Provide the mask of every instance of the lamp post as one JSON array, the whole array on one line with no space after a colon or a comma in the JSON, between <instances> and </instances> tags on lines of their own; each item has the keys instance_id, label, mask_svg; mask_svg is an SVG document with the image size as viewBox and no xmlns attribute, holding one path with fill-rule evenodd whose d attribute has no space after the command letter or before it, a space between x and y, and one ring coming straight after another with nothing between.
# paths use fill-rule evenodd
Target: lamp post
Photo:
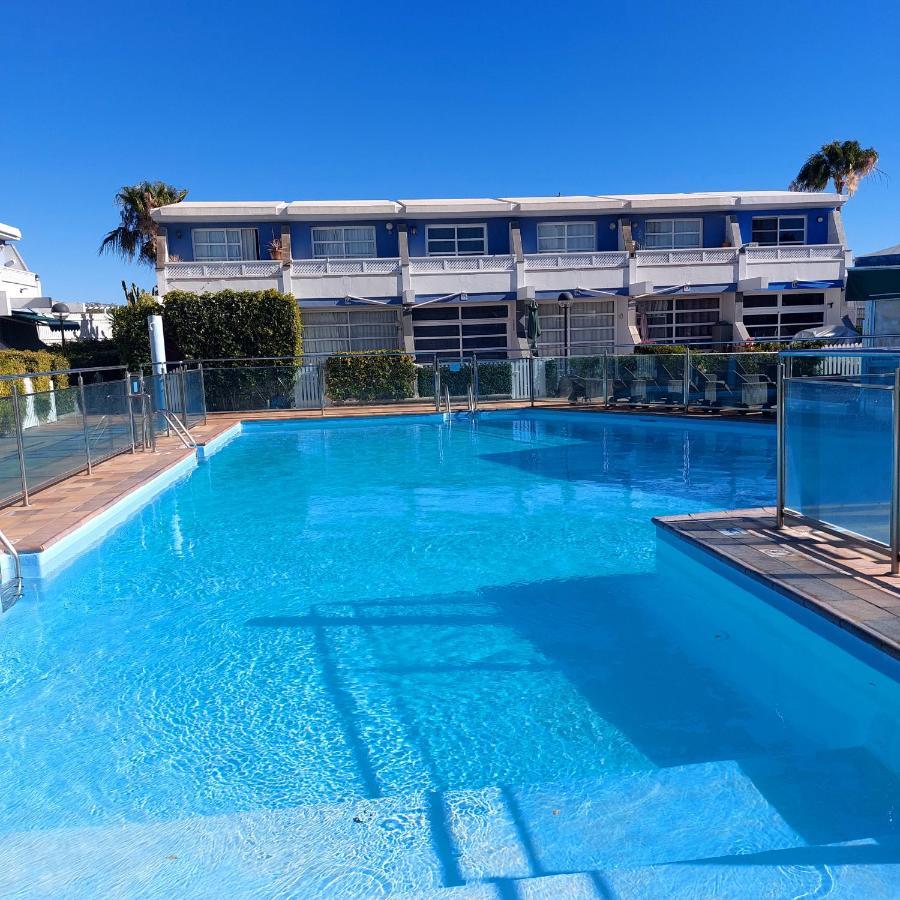
<instances>
[{"instance_id":1,"label":"lamp post","mask_svg":"<svg viewBox=\"0 0 900 900\"><path fill-rule=\"evenodd\" d=\"M64 302L55 302L51 308L51 313L59 319L60 325L62 350L65 351L65 331L64 324L66 319L70 313L69 307Z\"/></svg>"},{"instance_id":2,"label":"lamp post","mask_svg":"<svg viewBox=\"0 0 900 900\"><path fill-rule=\"evenodd\" d=\"M558 295L557 301L561 311L563 321L562 322L563 356L567 357L570 355L569 324L569 308L574 299L572 293L568 292L563 292Z\"/></svg>"}]
</instances>

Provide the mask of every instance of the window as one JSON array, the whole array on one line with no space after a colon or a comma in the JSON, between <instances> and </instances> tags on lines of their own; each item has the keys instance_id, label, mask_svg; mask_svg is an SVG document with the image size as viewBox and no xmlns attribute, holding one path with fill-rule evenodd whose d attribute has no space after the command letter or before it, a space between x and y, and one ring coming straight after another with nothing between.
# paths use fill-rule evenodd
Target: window
<instances>
[{"instance_id":1,"label":"window","mask_svg":"<svg viewBox=\"0 0 900 900\"><path fill-rule=\"evenodd\" d=\"M824 323L825 297L823 293L794 292L751 295L744 295L744 309L743 322L750 336L755 339L784 339L791 338L800 331L810 328L821 327Z\"/></svg>"},{"instance_id":2,"label":"window","mask_svg":"<svg viewBox=\"0 0 900 900\"><path fill-rule=\"evenodd\" d=\"M539 302L541 332L536 345L544 356L565 356L567 350L571 356L591 355L612 349L614 342L615 317L613 300L598 300L584 301L576 300L570 304L567 317L556 301Z\"/></svg>"},{"instance_id":3,"label":"window","mask_svg":"<svg viewBox=\"0 0 900 900\"><path fill-rule=\"evenodd\" d=\"M339 226L337 227L312 227L312 245L314 258L367 258L376 257L375 226Z\"/></svg>"},{"instance_id":4,"label":"window","mask_svg":"<svg viewBox=\"0 0 900 900\"><path fill-rule=\"evenodd\" d=\"M255 260L259 258L258 249L258 236L256 228L222 228L218 229L192 229L194 260L200 262L208 262L242 260Z\"/></svg>"},{"instance_id":5,"label":"window","mask_svg":"<svg viewBox=\"0 0 900 900\"><path fill-rule=\"evenodd\" d=\"M642 340L658 343L675 343L680 344L712 340L712 328L719 320L719 298L681 297L657 297L657 298L637 300L636 307L639 332Z\"/></svg>"},{"instance_id":6,"label":"window","mask_svg":"<svg viewBox=\"0 0 900 900\"><path fill-rule=\"evenodd\" d=\"M596 225L591 222L580 222L552 223L548 222L537 224L537 241L539 253L593 252L596 247Z\"/></svg>"},{"instance_id":7,"label":"window","mask_svg":"<svg viewBox=\"0 0 900 900\"><path fill-rule=\"evenodd\" d=\"M306 354L315 355L365 350L400 349L400 335L397 310L340 310L314 311L304 309L303 314L303 349Z\"/></svg>"},{"instance_id":8,"label":"window","mask_svg":"<svg viewBox=\"0 0 900 900\"><path fill-rule=\"evenodd\" d=\"M645 227L645 236L644 245L645 249L677 249L702 247L702 219L696 218L689 219L673 219L647 220Z\"/></svg>"},{"instance_id":9,"label":"window","mask_svg":"<svg viewBox=\"0 0 900 900\"><path fill-rule=\"evenodd\" d=\"M487 251L486 226L481 224L478 225L450 225L426 226L426 251L428 256L437 255L485 255Z\"/></svg>"},{"instance_id":10,"label":"window","mask_svg":"<svg viewBox=\"0 0 900 900\"><path fill-rule=\"evenodd\" d=\"M507 304L489 305L470 304L459 306L451 306L435 304L412 310L415 351L420 354L443 353L458 355L464 351L477 353L479 357L490 358L505 357L509 309Z\"/></svg>"},{"instance_id":11,"label":"window","mask_svg":"<svg viewBox=\"0 0 900 900\"><path fill-rule=\"evenodd\" d=\"M806 219L802 216L773 216L771 217L753 217L752 222L751 241L761 245L797 245L806 243Z\"/></svg>"}]
</instances>

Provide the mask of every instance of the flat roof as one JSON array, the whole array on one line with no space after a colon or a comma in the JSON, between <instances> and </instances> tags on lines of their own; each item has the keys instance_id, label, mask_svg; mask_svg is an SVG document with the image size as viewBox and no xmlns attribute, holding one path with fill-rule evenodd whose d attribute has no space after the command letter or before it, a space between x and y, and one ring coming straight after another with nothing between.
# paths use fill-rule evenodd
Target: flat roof
<instances>
[{"instance_id":1,"label":"flat roof","mask_svg":"<svg viewBox=\"0 0 900 900\"><path fill-rule=\"evenodd\" d=\"M312 220L367 218L373 219L412 218L423 216L470 217L491 214L521 215L556 214L561 215L583 212L648 212L652 211L752 209L795 207L840 207L848 197L840 194L772 190L649 194L603 195L577 195L542 197L458 198L383 200L237 201L216 202L186 201L153 210L152 217L161 222L196 221L256 221L282 218L288 220Z\"/></svg>"},{"instance_id":2,"label":"flat roof","mask_svg":"<svg viewBox=\"0 0 900 900\"><path fill-rule=\"evenodd\" d=\"M0 223L0 240L21 240L21 231L13 226L2 223Z\"/></svg>"}]
</instances>

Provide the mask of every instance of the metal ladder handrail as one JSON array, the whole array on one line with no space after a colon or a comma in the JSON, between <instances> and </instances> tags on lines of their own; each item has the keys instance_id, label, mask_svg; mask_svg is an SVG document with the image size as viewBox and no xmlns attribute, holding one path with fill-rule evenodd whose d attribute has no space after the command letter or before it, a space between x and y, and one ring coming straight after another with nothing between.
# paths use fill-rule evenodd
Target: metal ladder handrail
<instances>
[{"instance_id":1,"label":"metal ladder handrail","mask_svg":"<svg viewBox=\"0 0 900 900\"><path fill-rule=\"evenodd\" d=\"M191 449L196 449L197 444L190 432L182 423L178 421L177 417L167 410L159 410L165 420L174 431L186 448Z\"/></svg>"},{"instance_id":2,"label":"metal ladder handrail","mask_svg":"<svg viewBox=\"0 0 900 900\"><path fill-rule=\"evenodd\" d=\"M446 412L449 414L451 411L449 385L444 384L444 402L446 406Z\"/></svg>"},{"instance_id":3,"label":"metal ladder handrail","mask_svg":"<svg viewBox=\"0 0 900 900\"><path fill-rule=\"evenodd\" d=\"M470 414L474 415L477 410L477 400L476 400L472 384L470 383L467 388L467 394L468 410Z\"/></svg>"},{"instance_id":4,"label":"metal ladder handrail","mask_svg":"<svg viewBox=\"0 0 900 900\"><path fill-rule=\"evenodd\" d=\"M18 552L2 531L0 531L0 543L12 557L14 561L15 575L15 585L16 597L21 596L23 583L22 575L21 562Z\"/></svg>"}]
</instances>

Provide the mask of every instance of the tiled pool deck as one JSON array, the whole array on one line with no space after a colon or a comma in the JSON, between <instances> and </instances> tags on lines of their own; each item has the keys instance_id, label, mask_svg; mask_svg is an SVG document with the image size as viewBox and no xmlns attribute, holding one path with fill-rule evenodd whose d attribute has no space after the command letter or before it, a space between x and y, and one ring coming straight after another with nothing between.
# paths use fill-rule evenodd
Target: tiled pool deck
<instances>
[{"instance_id":1,"label":"tiled pool deck","mask_svg":"<svg viewBox=\"0 0 900 900\"><path fill-rule=\"evenodd\" d=\"M891 576L887 550L798 518L788 518L783 529L776 529L774 507L664 517L653 520L659 527L706 551L832 621L894 657L900 658L900 576Z\"/></svg>"},{"instance_id":2,"label":"tiled pool deck","mask_svg":"<svg viewBox=\"0 0 900 900\"><path fill-rule=\"evenodd\" d=\"M709 552L900 659L900 577L890 576L887 552L853 538L793 520L781 532L775 529L773 508L675 516L657 520L658 526ZM173 436L159 438L156 452L126 453L96 466L91 475L77 474L34 495L30 507L12 506L0 510L0 527L21 553L39 553L49 548L164 472L194 455ZM238 422L259 419L322 419L319 409L209 415L208 423L191 429L199 446L207 445ZM324 418L423 413L434 412L421 404L327 408ZM566 410L603 411L600 407L576 407L563 403L542 405L538 408L558 407ZM527 403L498 403L489 408L523 408ZM648 410L634 410L645 416Z\"/></svg>"}]
</instances>

